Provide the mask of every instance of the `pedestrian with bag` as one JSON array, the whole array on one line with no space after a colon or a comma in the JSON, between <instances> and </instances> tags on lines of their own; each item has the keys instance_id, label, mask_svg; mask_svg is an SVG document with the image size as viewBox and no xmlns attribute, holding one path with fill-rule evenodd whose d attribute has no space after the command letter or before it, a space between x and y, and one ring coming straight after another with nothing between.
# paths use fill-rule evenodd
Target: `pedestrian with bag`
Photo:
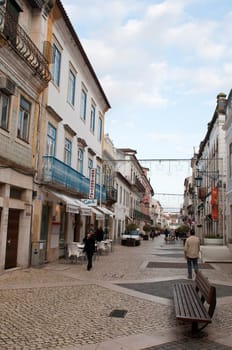
<instances>
[{"instance_id":1,"label":"pedestrian with bag","mask_svg":"<svg viewBox=\"0 0 232 350\"><path fill-rule=\"evenodd\" d=\"M200 242L199 238L195 236L195 232L193 228L190 232L190 236L186 239L184 247L184 252L186 260L187 259L188 279L192 279L192 269L194 269L194 270L197 275L198 267L198 261L200 250Z\"/></svg>"}]
</instances>

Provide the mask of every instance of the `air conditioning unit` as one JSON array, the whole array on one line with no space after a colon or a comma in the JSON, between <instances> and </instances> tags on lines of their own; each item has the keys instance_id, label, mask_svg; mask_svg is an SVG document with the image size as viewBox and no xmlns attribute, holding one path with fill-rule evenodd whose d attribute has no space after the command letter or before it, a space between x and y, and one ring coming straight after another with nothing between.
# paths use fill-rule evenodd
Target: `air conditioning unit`
<instances>
[{"instance_id":1,"label":"air conditioning unit","mask_svg":"<svg viewBox=\"0 0 232 350\"><path fill-rule=\"evenodd\" d=\"M15 88L16 86L14 82L9 78L5 76L0 76L0 90L4 93L8 95L14 95L15 93Z\"/></svg>"}]
</instances>

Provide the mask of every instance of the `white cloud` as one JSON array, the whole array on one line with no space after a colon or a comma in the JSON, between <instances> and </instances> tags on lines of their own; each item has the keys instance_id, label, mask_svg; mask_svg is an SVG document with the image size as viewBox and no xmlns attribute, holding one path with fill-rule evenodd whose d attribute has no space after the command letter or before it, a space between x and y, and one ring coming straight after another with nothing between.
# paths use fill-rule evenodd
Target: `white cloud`
<instances>
[{"instance_id":1,"label":"white cloud","mask_svg":"<svg viewBox=\"0 0 232 350\"><path fill-rule=\"evenodd\" d=\"M115 0L108 1L102 0L62 0L73 24L109 100L112 108L106 117L107 132L113 137L113 142L119 147L128 146L147 154L152 150L153 154L191 156L194 147L197 149L214 111L217 94L221 91L228 93L231 87L232 75L232 65L231 61L232 51L232 14L228 0L221 0L219 7L211 5L211 0ZM124 132L125 128L133 131L128 133Z\"/></svg>"}]
</instances>

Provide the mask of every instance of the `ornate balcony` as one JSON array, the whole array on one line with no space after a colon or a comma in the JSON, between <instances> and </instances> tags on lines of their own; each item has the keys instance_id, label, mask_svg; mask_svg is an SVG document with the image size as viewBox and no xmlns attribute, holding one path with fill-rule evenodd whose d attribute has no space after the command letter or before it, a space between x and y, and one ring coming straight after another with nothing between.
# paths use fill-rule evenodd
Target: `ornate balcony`
<instances>
[{"instance_id":1,"label":"ornate balcony","mask_svg":"<svg viewBox=\"0 0 232 350\"><path fill-rule=\"evenodd\" d=\"M62 188L73 191L77 193L84 198L88 198L89 192L90 180L77 171L61 161L51 156L44 156L43 161L42 182L44 183L62 187ZM103 186L101 191L100 185L96 184L95 187L95 198L100 201L100 197L103 202L107 201L106 200L106 190L104 186Z\"/></svg>"},{"instance_id":2,"label":"ornate balcony","mask_svg":"<svg viewBox=\"0 0 232 350\"><path fill-rule=\"evenodd\" d=\"M106 201L112 204L116 202L117 202L117 191L113 186L110 186L106 187Z\"/></svg>"},{"instance_id":3,"label":"ornate balcony","mask_svg":"<svg viewBox=\"0 0 232 350\"><path fill-rule=\"evenodd\" d=\"M147 221L147 222L152 224L153 221L152 220L150 216L143 213L142 212L135 209L131 209L131 217L136 220L136 219L139 220Z\"/></svg>"},{"instance_id":4,"label":"ornate balcony","mask_svg":"<svg viewBox=\"0 0 232 350\"><path fill-rule=\"evenodd\" d=\"M22 28L10 15L4 8L0 7L0 41L3 46L3 42L7 43L35 73L39 75L41 79L43 79L47 84L51 79L50 73L49 71L48 62L44 55L41 53L37 47Z\"/></svg>"},{"instance_id":5,"label":"ornate balcony","mask_svg":"<svg viewBox=\"0 0 232 350\"><path fill-rule=\"evenodd\" d=\"M141 182L138 177L136 177L133 184L132 184L134 191L135 191L139 193L145 193L145 189L142 183Z\"/></svg>"},{"instance_id":6,"label":"ornate balcony","mask_svg":"<svg viewBox=\"0 0 232 350\"><path fill-rule=\"evenodd\" d=\"M201 187L199 188L198 189L198 195L199 199L204 200L206 198L207 194L207 188L205 187Z\"/></svg>"}]
</instances>

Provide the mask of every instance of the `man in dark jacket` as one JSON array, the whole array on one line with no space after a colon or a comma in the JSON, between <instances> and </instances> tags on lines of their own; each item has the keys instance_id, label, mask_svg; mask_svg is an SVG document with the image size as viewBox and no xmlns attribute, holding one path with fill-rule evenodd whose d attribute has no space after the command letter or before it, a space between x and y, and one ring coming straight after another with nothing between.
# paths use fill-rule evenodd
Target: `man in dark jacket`
<instances>
[{"instance_id":1,"label":"man in dark jacket","mask_svg":"<svg viewBox=\"0 0 232 350\"><path fill-rule=\"evenodd\" d=\"M84 248L84 252L86 252L87 257L88 261L87 268L88 272L92 267L92 258L95 251L95 235L93 230L91 228L87 234L86 238L84 240L85 245Z\"/></svg>"}]
</instances>

